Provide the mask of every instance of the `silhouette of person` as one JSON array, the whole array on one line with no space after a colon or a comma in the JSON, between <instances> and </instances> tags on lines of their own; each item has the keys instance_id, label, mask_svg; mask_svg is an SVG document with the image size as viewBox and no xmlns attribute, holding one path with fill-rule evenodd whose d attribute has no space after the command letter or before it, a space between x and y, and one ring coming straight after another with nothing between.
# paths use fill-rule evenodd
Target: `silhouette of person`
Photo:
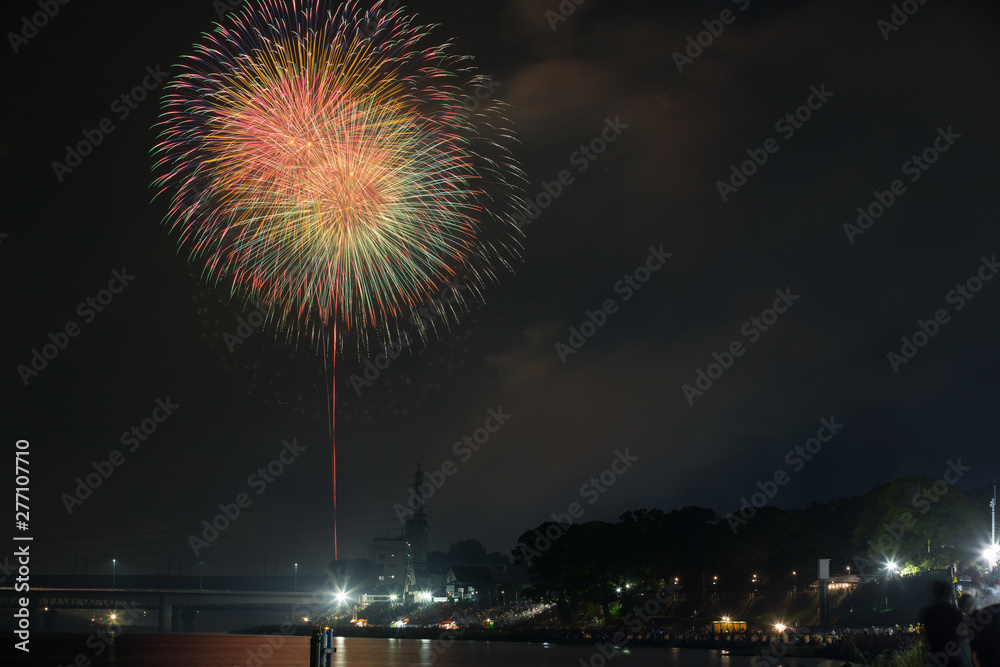
<instances>
[{"instance_id":1,"label":"silhouette of person","mask_svg":"<svg viewBox=\"0 0 1000 667\"><path fill-rule=\"evenodd\" d=\"M967 621L970 626L970 641L973 663L977 667L1000 667L1000 604L995 604L990 607L981 609L970 613ZM980 619L988 619L977 632L975 629L979 624Z\"/></svg>"},{"instance_id":2,"label":"silhouette of person","mask_svg":"<svg viewBox=\"0 0 1000 667\"><path fill-rule=\"evenodd\" d=\"M940 667L970 667L966 657L966 653L961 646L964 623L963 616L950 601L950 586L946 581L938 580L933 582L931 589L933 603L920 611L920 620L924 627L924 640L931 655L931 662Z\"/></svg>"}]
</instances>

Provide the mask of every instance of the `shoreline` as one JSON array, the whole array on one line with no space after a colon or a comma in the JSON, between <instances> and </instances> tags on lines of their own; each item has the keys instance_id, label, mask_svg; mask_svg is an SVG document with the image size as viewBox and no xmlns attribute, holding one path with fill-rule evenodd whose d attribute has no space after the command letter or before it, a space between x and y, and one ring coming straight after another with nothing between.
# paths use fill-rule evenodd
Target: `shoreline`
<instances>
[{"instance_id":1,"label":"shoreline","mask_svg":"<svg viewBox=\"0 0 1000 667\"><path fill-rule=\"evenodd\" d=\"M616 633L590 633L585 631L559 630L544 632L487 630L477 627L460 628L455 630L419 627L404 628L378 627L357 628L348 626L333 626L334 637L352 638L494 642L571 645L612 644L611 637ZM617 649L628 648L684 649L693 650L718 650L734 656L749 657L760 655L774 655L780 657L828 659L863 664L852 641L851 647L844 646L842 640L808 645L785 644L780 656L770 651L771 643L767 641L672 638L666 639L654 636L630 639L615 645ZM299 636L312 634L312 627L296 626L294 634ZM259 629L235 632L231 634L268 634Z\"/></svg>"}]
</instances>

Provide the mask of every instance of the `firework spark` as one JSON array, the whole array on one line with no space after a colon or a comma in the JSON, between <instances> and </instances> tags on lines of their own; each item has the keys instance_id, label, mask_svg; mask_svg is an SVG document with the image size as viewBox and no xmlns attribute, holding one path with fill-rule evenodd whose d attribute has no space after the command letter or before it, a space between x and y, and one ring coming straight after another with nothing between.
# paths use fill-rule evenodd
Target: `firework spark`
<instances>
[{"instance_id":1,"label":"firework spark","mask_svg":"<svg viewBox=\"0 0 1000 667\"><path fill-rule=\"evenodd\" d=\"M171 198L168 222L192 260L201 261L208 282L227 284L238 298L272 305L289 331L327 334L338 322L367 346L368 331L383 339L399 331L399 323L456 277L468 280L473 298L517 257L518 233L512 221L520 206L519 187L524 177L507 149L513 138L502 119L500 103L485 104L472 113L461 101L486 78L475 74L446 45L427 45L429 28L418 26L400 10L389 11L380 2L367 11L350 1L337 8L321 0L312 3L267 1L257 9L247 8L197 46L170 86L164 99L156 166L158 190Z\"/></svg>"},{"instance_id":2,"label":"firework spark","mask_svg":"<svg viewBox=\"0 0 1000 667\"><path fill-rule=\"evenodd\" d=\"M471 90L485 86L489 78L474 73L446 44L427 45L430 29L380 1L365 11L353 0L336 7L327 0L265 1L231 16L199 45L166 89L155 155L156 188L171 201L166 222L211 284L227 283L234 297L266 305L289 335L304 333L329 343L334 374L340 332L353 332L360 348L367 348L369 331L382 341L398 333L407 319L418 319L416 309L457 279L470 288L451 306L461 309L517 257L519 232L513 220L523 209L520 187L525 177L508 150L513 140L498 103L477 104L474 111L462 105ZM334 550L336 558L336 382L329 385L334 513Z\"/></svg>"}]
</instances>

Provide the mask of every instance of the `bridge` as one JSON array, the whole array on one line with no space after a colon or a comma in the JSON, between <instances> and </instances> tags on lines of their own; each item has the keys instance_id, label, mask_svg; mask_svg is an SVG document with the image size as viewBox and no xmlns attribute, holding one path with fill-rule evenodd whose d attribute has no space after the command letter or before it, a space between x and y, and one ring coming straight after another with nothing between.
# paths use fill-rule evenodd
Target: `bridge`
<instances>
[{"instance_id":1,"label":"bridge","mask_svg":"<svg viewBox=\"0 0 1000 667\"><path fill-rule=\"evenodd\" d=\"M19 592L8 586L0 588L0 609L18 608L18 598L28 596L35 613L41 618L43 630L54 630L57 610L156 610L159 632L193 631L196 615L201 611L262 611L309 617L325 615L339 605L335 593L324 576L280 577L172 576L168 575L116 577L112 588L109 576L67 575L36 575L31 577L29 593Z\"/></svg>"}]
</instances>

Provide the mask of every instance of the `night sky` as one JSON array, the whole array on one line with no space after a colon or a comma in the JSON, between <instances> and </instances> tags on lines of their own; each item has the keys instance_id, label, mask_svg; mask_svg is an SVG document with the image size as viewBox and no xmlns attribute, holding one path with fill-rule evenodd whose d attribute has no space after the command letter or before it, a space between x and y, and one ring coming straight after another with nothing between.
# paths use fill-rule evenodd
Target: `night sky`
<instances>
[{"instance_id":1,"label":"night sky","mask_svg":"<svg viewBox=\"0 0 1000 667\"><path fill-rule=\"evenodd\" d=\"M770 502L785 509L856 494L903 474L940 478L952 459L970 467L959 487L990 485L997 476L997 433L1000 236L997 225L998 15L989 3L908 0L895 16L892 2L612 2L555 0L436 0L406 5L493 81L521 141L514 151L529 178L526 195L543 210L523 228L523 261L456 323L404 353L364 386L365 355L345 354L337 362L339 557L367 557L370 537L397 533L414 470L453 472L427 501L432 551L466 538L508 554L520 534L580 501L585 520L614 520L626 510L700 505L726 515L781 470L789 477ZM7 35L2 65L6 91L0 142L6 189L0 253L5 293L2 431L6 453L20 437L31 442L31 510L35 573L81 571L86 556L90 573L150 573L172 571L241 574L298 572L318 575L334 554L325 356L305 342L295 346L265 326L235 346L231 337L254 308L203 282L164 224L167 201L153 198L151 154L164 76L216 22L221 1L67 3L27 40ZM244 491L253 502L196 557L188 539ZM64 497L117 450L120 465L69 514ZM69 173L52 166L105 119L114 129ZM68 326L75 334L36 375L18 369ZM35 2L4 6L4 33L24 31L23 18L40 11ZM284 451L286 463L271 483L253 476ZM145 83L153 89L129 108L119 98ZM152 417L142 441L123 434Z\"/></svg>"}]
</instances>

